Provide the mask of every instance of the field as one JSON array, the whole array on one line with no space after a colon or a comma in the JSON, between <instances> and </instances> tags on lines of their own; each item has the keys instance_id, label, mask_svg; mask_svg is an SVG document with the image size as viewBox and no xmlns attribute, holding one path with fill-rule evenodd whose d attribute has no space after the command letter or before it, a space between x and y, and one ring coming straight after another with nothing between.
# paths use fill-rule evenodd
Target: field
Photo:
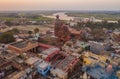
<instances>
[{"instance_id":1,"label":"field","mask_svg":"<svg viewBox=\"0 0 120 79\"><path fill-rule=\"evenodd\" d=\"M21 26L15 26L9 27L5 29L0 30L0 32L5 32L14 28L18 28L16 29L21 30L30 31L28 30L34 31L35 28L39 28L40 32L43 33L44 33L48 30L53 30L53 25L46 25L42 26L38 25L28 25L24 26L20 25Z\"/></svg>"},{"instance_id":2,"label":"field","mask_svg":"<svg viewBox=\"0 0 120 79\"><path fill-rule=\"evenodd\" d=\"M31 18L28 17L27 19L35 21L52 21L54 19L50 18L41 16L36 16L38 17L33 18L35 17L29 17ZM17 20L20 18L18 17L0 17L0 20L12 21Z\"/></svg>"},{"instance_id":3,"label":"field","mask_svg":"<svg viewBox=\"0 0 120 79\"><path fill-rule=\"evenodd\" d=\"M50 18L41 16L40 17L34 18L30 18L31 20L36 21L52 21L54 19Z\"/></svg>"}]
</instances>

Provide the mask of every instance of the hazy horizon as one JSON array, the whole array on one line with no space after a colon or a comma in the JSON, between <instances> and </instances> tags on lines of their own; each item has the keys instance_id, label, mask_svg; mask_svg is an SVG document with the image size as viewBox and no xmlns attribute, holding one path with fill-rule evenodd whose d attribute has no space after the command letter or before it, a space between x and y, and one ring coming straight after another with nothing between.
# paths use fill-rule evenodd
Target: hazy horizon
<instances>
[{"instance_id":1,"label":"hazy horizon","mask_svg":"<svg viewBox=\"0 0 120 79\"><path fill-rule=\"evenodd\" d=\"M0 0L0 11L22 11L31 10L29 11L36 10L105 10L110 11L114 10L112 11L120 10L120 0L88 0L90 1L86 0L18 0L20 1L16 0Z\"/></svg>"}]
</instances>

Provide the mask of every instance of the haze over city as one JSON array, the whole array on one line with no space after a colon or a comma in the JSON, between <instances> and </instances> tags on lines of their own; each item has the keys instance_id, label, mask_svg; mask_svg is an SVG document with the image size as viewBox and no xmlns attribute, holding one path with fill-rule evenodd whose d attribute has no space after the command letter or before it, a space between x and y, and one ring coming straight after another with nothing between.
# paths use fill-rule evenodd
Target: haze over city
<instances>
[{"instance_id":1,"label":"haze over city","mask_svg":"<svg viewBox=\"0 0 120 79\"><path fill-rule=\"evenodd\" d=\"M110 11L115 10L120 10L120 0L0 0L0 11L8 11L23 10L112 10Z\"/></svg>"}]
</instances>

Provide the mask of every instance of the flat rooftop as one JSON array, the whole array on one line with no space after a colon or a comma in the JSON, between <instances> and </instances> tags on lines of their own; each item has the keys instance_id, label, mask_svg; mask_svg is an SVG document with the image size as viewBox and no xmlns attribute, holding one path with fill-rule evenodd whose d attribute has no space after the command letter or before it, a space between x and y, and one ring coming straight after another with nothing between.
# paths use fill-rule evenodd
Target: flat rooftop
<instances>
[{"instance_id":1,"label":"flat rooftop","mask_svg":"<svg viewBox=\"0 0 120 79\"><path fill-rule=\"evenodd\" d=\"M72 64L70 63L76 59L76 57L71 55L67 57L62 61L62 62L58 64L58 68L61 68L59 69L65 70L68 66L68 65Z\"/></svg>"},{"instance_id":2,"label":"flat rooftop","mask_svg":"<svg viewBox=\"0 0 120 79\"><path fill-rule=\"evenodd\" d=\"M28 41L23 41L15 42L11 44L9 44L18 48L24 48L28 46L30 44L34 44L38 42L34 41L30 41L26 40Z\"/></svg>"},{"instance_id":3,"label":"flat rooftop","mask_svg":"<svg viewBox=\"0 0 120 79\"><path fill-rule=\"evenodd\" d=\"M0 65L4 63L5 61L6 63L6 61L0 58Z\"/></svg>"},{"instance_id":4,"label":"flat rooftop","mask_svg":"<svg viewBox=\"0 0 120 79\"><path fill-rule=\"evenodd\" d=\"M17 57L17 55L8 50L4 52L2 52L0 53L0 57L3 58L10 60L11 59L15 57L16 55Z\"/></svg>"},{"instance_id":5,"label":"flat rooftop","mask_svg":"<svg viewBox=\"0 0 120 79\"><path fill-rule=\"evenodd\" d=\"M32 57L30 58L25 61L27 64L32 65L36 63L39 59L38 57Z\"/></svg>"},{"instance_id":6,"label":"flat rooftop","mask_svg":"<svg viewBox=\"0 0 120 79\"><path fill-rule=\"evenodd\" d=\"M53 52L61 50L58 48L53 47L51 48L50 48L41 52L41 54L48 55L52 54Z\"/></svg>"},{"instance_id":7,"label":"flat rooftop","mask_svg":"<svg viewBox=\"0 0 120 79\"><path fill-rule=\"evenodd\" d=\"M38 63L40 63L36 66L39 67L44 70L48 65L49 67L49 63L48 63L41 59L41 61L40 59Z\"/></svg>"},{"instance_id":8,"label":"flat rooftop","mask_svg":"<svg viewBox=\"0 0 120 79\"><path fill-rule=\"evenodd\" d=\"M0 59L0 67L1 67L8 63L7 61L1 58Z\"/></svg>"}]
</instances>

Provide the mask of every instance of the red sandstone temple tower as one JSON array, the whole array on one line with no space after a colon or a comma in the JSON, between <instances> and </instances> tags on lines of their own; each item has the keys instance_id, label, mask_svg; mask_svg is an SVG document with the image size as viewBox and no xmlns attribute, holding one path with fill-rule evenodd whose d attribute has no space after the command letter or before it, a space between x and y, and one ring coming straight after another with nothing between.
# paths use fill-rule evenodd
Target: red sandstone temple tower
<instances>
[{"instance_id":1,"label":"red sandstone temple tower","mask_svg":"<svg viewBox=\"0 0 120 79\"><path fill-rule=\"evenodd\" d=\"M64 24L66 23L64 23L59 19L59 15L56 16L55 25L55 36L59 38L57 39L61 42L65 42L69 40L70 40L70 33L67 25Z\"/></svg>"},{"instance_id":2,"label":"red sandstone temple tower","mask_svg":"<svg viewBox=\"0 0 120 79\"><path fill-rule=\"evenodd\" d=\"M81 31L78 31L74 29L69 27L70 26L64 23L59 19L59 15L56 16L55 24L54 33L55 31L55 35L58 39L58 42L63 43L67 41L68 41L73 38L78 39L80 39L81 35Z\"/></svg>"}]
</instances>

